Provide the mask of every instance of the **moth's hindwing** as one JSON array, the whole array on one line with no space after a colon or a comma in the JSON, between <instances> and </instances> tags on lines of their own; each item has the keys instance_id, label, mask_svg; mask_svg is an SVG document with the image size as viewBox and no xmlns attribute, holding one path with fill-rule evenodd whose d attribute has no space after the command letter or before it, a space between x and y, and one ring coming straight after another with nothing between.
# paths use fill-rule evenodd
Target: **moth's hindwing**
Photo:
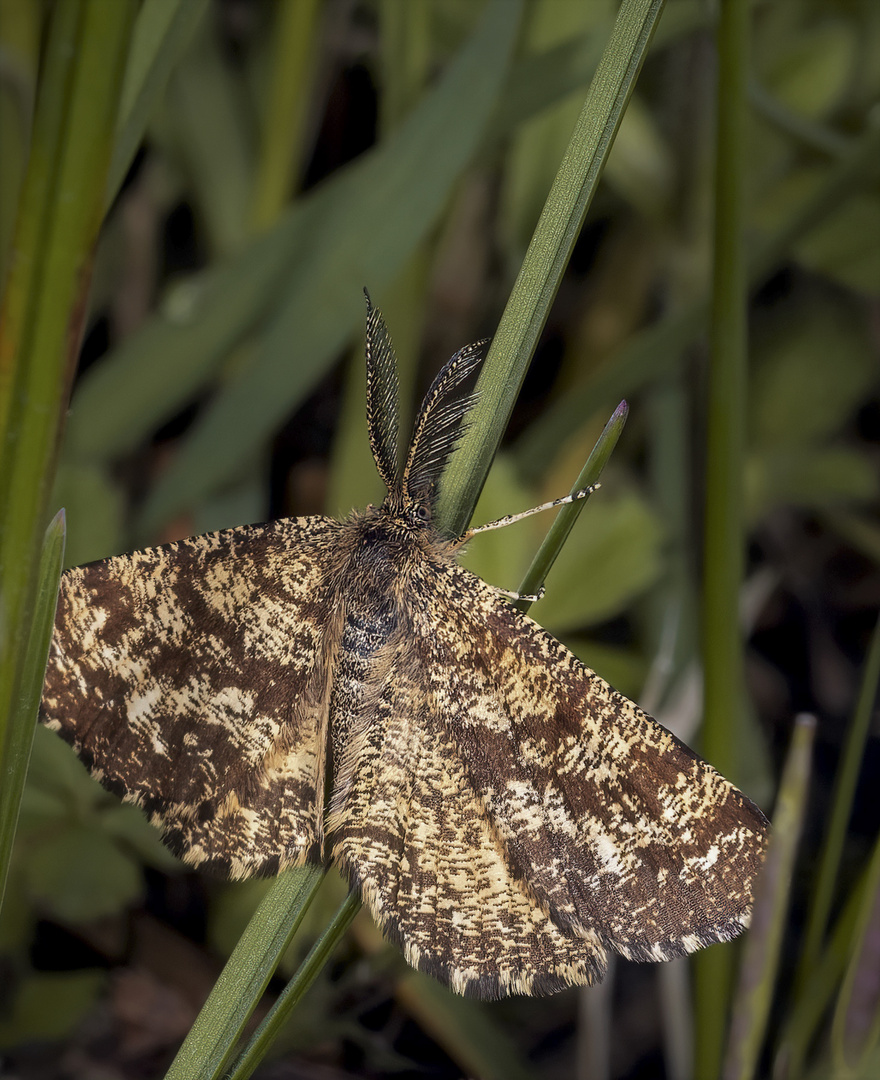
<instances>
[{"instance_id":1,"label":"moth's hindwing","mask_svg":"<svg viewBox=\"0 0 880 1080\"><path fill-rule=\"evenodd\" d=\"M144 808L174 851L193 865L206 864L232 877L274 872L318 852L329 688L328 604L324 595L326 553L341 525L330 519L316 517L238 528L117 557L64 573L41 708L41 720L67 739L103 786Z\"/></svg>"},{"instance_id":2,"label":"moth's hindwing","mask_svg":"<svg viewBox=\"0 0 880 1080\"><path fill-rule=\"evenodd\" d=\"M346 763L345 796L329 819L334 861L359 890L379 927L401 947L408 962L465 995L490 999L512 993L549 993L571 985L600 980L606 968L605 948L597 935L586 931L579 937L557 926L514 870L502 837L491 820L428 689L428 672L405 662L410 648L402 642L392 678L385 681L369 721L350 734L357 754ZM445 672L455 687L455 672Z\"/></svg>"}]
</instances>

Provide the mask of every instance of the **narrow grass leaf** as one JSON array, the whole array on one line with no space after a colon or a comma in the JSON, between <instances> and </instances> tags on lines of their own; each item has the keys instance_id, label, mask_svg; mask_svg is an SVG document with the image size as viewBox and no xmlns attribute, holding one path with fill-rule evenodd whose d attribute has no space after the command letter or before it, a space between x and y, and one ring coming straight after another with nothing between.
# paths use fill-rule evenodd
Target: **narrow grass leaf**
<instances>
[{"instance_id":1,"label":"narrow grass leaf","mask_svg":"<svg viewBox=\"0 0 880 1080\"><path fill-rule=\"evenodd\" d=\"M26 174L19 198L8 275L4 281L0 322L0 487L0 510L4 509L8 497L7 488L12 474L11 459L14 449L15 408L20 407L21 395L15 391L27 374L23 360L33 328L31 306L34 302L46 250L46 237L50 226L53 180L59 170L76 48L82 17L82 0L73 0L56 11L48 26L43 57Z\"/></svg>"},{"instance_id":2,"label":"narrow grass leaf","mask_svg":"<svg viewBox=\"0 0 880 1080\"><path fill-rule=\"evenodd\" d=\"M300 0L300 2L277 5L274 11L274 27L269 88L265 96L266 108L261 126L260 150L251 215L252 224L258 230L273 224L296 186L303 161L310 101L308 91L320 46L316 37L320 12L318 0Z\"/></svg>"},{"instance_id":3,"label":"narrow grass leaf","mask_svg":"<svg viewBox=\"0 0 880 1080\"><path fill-rule=\"evenodd\" d=\"M865 1072L869 1059L875 1054L880 1043L880 837L876 842L866 877L859 891L859 909L856 933L849 952L849 962L832 1023L831 1039L835 1065L841 1076Z\"/></svg>"},{"instance_id":4,"label":"narrow grass leaf","mask_svg":"<svg viewBox=\"0 0 880 1080\"><path fill-rule=\"evenodd\" d=\"M188 180L193 204L198 207L204 241L209 251L222 255L242 250L249 236L249 221L256 166L249 106L240 81L227 58L226 44L215 19L202 19L197 25L184 62L176 66L169 79L163 121Z\"/></svg>"},{"instance_id":5,"label":"narrow grass leaf","mask_svg":"<svg viewBox=\"0 0 880 1080\"><path fill-rule=\"evenodd\" d=\"M21 799L27 773L53 625L58 589L64 558L65 534L65 519L63 509L55 517L47 529L42 548L28 644L24 657L18 697L8 721L0 765L3 782L0 786L0 908L3 899Z\"/></svg>"},{"instance_id":6,"label":"narrow grass leaf","mask_svg":"<svg viewBox=\"0 0 880 1080\"><path fill-rule=\"evenodd\" d=\"M815 888L812 893L803 947L797 971L796 983L802 986L813 969L825 935L829 915L839 877L839 871L845 839L860 769L869 732L880 679L880 619L877 620L866 660L860 693L852 721L847 732L844 750L835 781L830 818L817 871Z\"/></svg>"},{"instance_id":7,"label":"narrow grass leaf","mask_svg":"<svg viewBox=\"0 0 880 1080\"><path fill-rule=\"evenodd\" d=\"M867 878L867 871L862 876L846 902L818 959L803 987L796 991L792 1005L786 1018L776 1047L773 1076L793 1080L797 1080L802 1076L810 1047L817 1039L831 1002L837 992L846 969L857 927L862 888Z\"/></svg>"},{"instance_id":8,"label":"narrow grass leaf","mask_svg":"<svg viewBox=\"0 0 880 1080\"><path fill-rule=\"evenodd\" d=\"M783 771L769 849L757 888L750 929L745 944L739 981L734 1001L728 1049L723 1071L723 1080L751 1080L756 1074L759 1056L766 1030L779 962L786 917L789 906L793 869L805 811L811 768L811 758L816 725L814 716L801 715L797 718Z\"/></svg>"},{"instance_id":9,"label":"narrow grass leaf","mask_svg":"<svg viewBox=\"0 0 880 1080\"><path fill-rule=\"evenodd\" d=\"M547 575L562 548L589 496L561 508L524 577L519 589L519 593L536 595L544 583ZM628 406L625 401L620 403L603 430L570 492L571 495L596 484L622 433L628 414ZM527 601L519 601L516 606L526 612L531 604Z\"/></svg>"},{"instance_id":10,"label":"narrow grass leaf","mask_svg":"<svg viewBox=\"0 0 880 1080\"><path fill-rule=\"evenodd\" d=\"M260 999L284 952L290 943L323 879L324 868L308 865L282 873L274 882L249 923L166 1075L166 1080L213 1080L223 1075L249 1018Z\"/></svg>"},{"instance_id":11,"label":"narrow grass leaf","mask_svg":"<svg viewBox=\"0 0 880 1080\"><path fill-rule=\"evenodd\" d=\"M340 907L299 968L289 981L249 1041L227 1076L227 1080L246 1080L260 1063L291 1013L327 962L361 907L361 902L356 893L350 893Z\"/></svg>"},{"instance_id":12,"label":"narrow grass leaf","mask_svg":"<svg viewBox=\"0 0 880 1080\"><path fill-rule=\"evenodd\" d=\"M704 678L704 719L701 744L702 754L726 776L738 777L738 734L743 703L743 644L737 613L745 559L744 494L748 294L745 240L745 203L748 156L748 113L746 103L750 10L747 4L722 4L715 39L719 65L716 110L717 131L714 188L714 248L709 365L705 405L707 421L705 459L701 625ZM695 1062L697 1075L716 1076L722 1056L733 961L731 949L717 948L695 955Z\"/></svg>"},{"instance_id":13,"label":"narrow grass leaf","mask_svg":"<svg viewBox=\"0 0 880 1080\"><path fill-rule=\"evenodd\" d=\"M564 271L581 228L661 12L664 0L624 0L565 154L540 217L521 268L477 382L480 396L472 416L473 424L443 478L437 514L438 526L452 536L463 533L467 519L450 514L452 504L474 506L505 428Z\"/></svg>"}]
</instances>

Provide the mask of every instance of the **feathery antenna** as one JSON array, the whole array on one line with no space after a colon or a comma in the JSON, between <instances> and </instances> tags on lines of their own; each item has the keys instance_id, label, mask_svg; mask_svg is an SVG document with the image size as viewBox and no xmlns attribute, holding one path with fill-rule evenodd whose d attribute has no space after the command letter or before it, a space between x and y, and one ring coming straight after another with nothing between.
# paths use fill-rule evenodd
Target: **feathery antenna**
<instances>
[{"instance_id":1,"label":"feathery antenna","mask_svg":"<svg viewBox=\"0 0 880 1080\"><path fill-rule=\"evenodd\" d=\"M379 311L373 307L368 292L364 288L367 310L365 344L367 375L367 420L370 444L378 471L388 490L394 490L399 484L398 442L399 420L399 391L396 355L385 323Z\"/></svg>"},{"instance_id":2,"label":"feathery antenna","mask_svg":"<svg viewBox=\"0 0 880 1080\"><path fill-rule=\"evenodd\" d=\"M455 354L440 371L431 385L421 405L415 422L412 440L401 480L403 492L409 496L425 494L440 475L449 456L464 433L466 415L476 402L476 394L471 394L459 399L449 400L450 396L472 373L481 361L485 340L465 347Z\"/></svg>"}]
</instances>

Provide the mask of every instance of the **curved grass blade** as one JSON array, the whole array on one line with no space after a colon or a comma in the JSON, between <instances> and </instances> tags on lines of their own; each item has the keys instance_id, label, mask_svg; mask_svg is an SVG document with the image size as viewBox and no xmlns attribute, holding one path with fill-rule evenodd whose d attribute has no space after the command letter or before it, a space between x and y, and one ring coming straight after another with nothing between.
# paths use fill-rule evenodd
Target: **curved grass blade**
<instances>
[{"instance_id":1,"label":"curved grass blade","mask_svg":"<svg viewBox=\"0 0 880 1080\"><path fill-rule=\"evenodd\" d=\"M60 510L46 531L42 549L28 645L23 662L18 698L9 717L0 765L3 783L0 787L0 909L2 905L23 788L25 783L51 637L60 578L63 566L66 529L64 511Z\"/></svg>"},{"instance_id":2,"label":"curved grass blade","mask_svg":"<svg viewBox=\"0 0 880 1080\"><path fill-rule=\"evenodd\" d=\"M263 122L261 142L251 216L254 227L259 231L274 223L298 182L305 147L309 104L308 85L311 80L315 54L315 32L320 14L319 0L301 0L297 3L277 5L272 52L270 89L265 98L268 104Z\"/></svg>"},{"instance_id":3,"label":"curved grass blade","mask_svg":"<svg viewBox=\"0 0 880 1080\"><path fill-rule=\"evenodd\" d=\"M324 877L324 868L308 865L281 874L274 882L247 926L166 1075L166 1080L208 1080L222 1075L251 1014L258 1003L280 959L296 932Z\"/></svg>"},{"instance_id":4,"label":"curved grass blade","mask_svg":"<svg viewBox=\"0 0 880 1080\"><path fill-rule=\"evenodd\" d=\"M836 922L822 953L803 987L798 993L778 1039L773 1070L774 1077L795 1079L802 1076L809 1048L816 1038L830 1003L839 987L850 955L858 921L859 902L867 875L866 871L853 890Z\"/></svg>"},{"instance_id":5,"label":"curved grass blade","mask_svg":"<svg viewBox=\"0 0 880 1080\"><path fill-rule=\"evenodd\" d=\"M724 1080L750 1080L754 1077L770 1011L790 895L793 869L805 811L811 768L811 757L816 724L814 716L802 715L797 718L783 772L769 849L757 888L750 930L746 938L738 989L735 996L728 1051L722 1074Z\"/></svg>"},{"instance_id":6,"label":"curved grass blade","mask_svg":"<svg viewBox=\"0 0 880 1080\"><path fill-rule=\"evenodd\" d=\"M587 500L589 496L561 508L533 560L519 588L519 593L533 595L538 593ZM628 406L625 401L620 403L603 430L570 492L572 494L596 484L620 437L628 415ZM526 612L531 604L527 601L519 601L515 606Z\"/></svg>"},{"instance_id":7,"label":"curved grass blade","mask_svg":"<svg viewBox=\"0 0 880 1080\"><path fill-rule=\"evenodd\" d=\"M227 1080L246 1080L261 1061L291 1013L315 979L344 935L361 906L361 902L356 893L349 893L328 925L255 1032L228 1074Z\"/></svg>"},{"instance_id":8,"label":"curved grass blade","mask_svg":"<svg viewBox=\"0 0 880 1080\"><path fill-rule=\"evenodd\" d=\"M880 983L877 973L880 969L880 837L875 843L867 874L859 890L859 908L856 932L850 948L849 961L832 1023L831 1040L835 1068L841 1076L867 1074L869 1061L876 1052L880 1038Z\"/></svg>"},{"instance_id":9,"label":"curved grass blade","mask_svg":"<svg viewBox=\"0 0 880 1080\"><path fill-rule=\"evenodd\" d=\"M471 416L472 425L444 477L437 509L438 526L450 535L462 535L468 522L461 512L452 513L452 507L474 506L503 433L572 250L577 239L613 141L663 7L663 0L623 0L610 38L589 89L582 111L537 225L499 326L494 336L478 382L479 401Z\"/></svg>"},{"instance_id":10,"label":"curved grass blade","mask_svg":"<svg viewBox=\"0 0 880 1080\"><path fill-rule=\"evenodd\" d=\"M851 813L860 769L870 729L873 709L880 681L880 619L878 619L871 640L858 700L851 724L847 732L845 747L835 781L831 812L817 871L816 884L811 897L803 948L797 970L796 984L802 987L815 965L825 933L835 891L839 878L839 871L847 828Z\"/></svg>"}]
</instances>

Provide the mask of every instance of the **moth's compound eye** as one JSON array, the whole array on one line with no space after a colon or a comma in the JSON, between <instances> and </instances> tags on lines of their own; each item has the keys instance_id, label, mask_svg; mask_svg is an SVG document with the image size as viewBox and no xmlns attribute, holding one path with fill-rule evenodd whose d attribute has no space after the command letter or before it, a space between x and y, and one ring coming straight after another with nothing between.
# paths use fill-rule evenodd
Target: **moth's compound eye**
<instances>
[{"instance_id":1,"label":"moth's compound eye","mask_svg":"<svg viewBox=\"0 0 880 1080\"><path fill-rule=\"evenodd\" d=\"M423 504L417 504L414 508L414 516L420 523L425 524L430 523L430 512L427 506Z\"/></svg>"}]
</instances>

